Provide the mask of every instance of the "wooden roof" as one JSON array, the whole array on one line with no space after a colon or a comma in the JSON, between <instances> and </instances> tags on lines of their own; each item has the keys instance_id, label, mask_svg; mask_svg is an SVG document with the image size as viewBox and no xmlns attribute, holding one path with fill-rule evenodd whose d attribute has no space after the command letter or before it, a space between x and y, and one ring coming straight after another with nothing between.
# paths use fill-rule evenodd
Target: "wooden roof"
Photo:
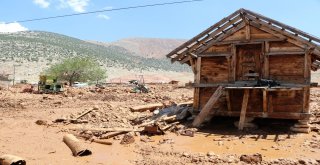
<instances>
[{"instance_id":1,"label":"wooden roof","mask_svg":"<svg viewBox=\"0 0 320 165\"><path fill-rule=\"evenodd\" d=\"M189 57L195 57L213 45L220 43L225 38L236 32L247 25L255 27L271 34L279 38L287 41L305 49L309 49L316 60L313 60L312 69L317 70L320 66L320 39L314 36L297 29L293 27L289 26L277 21L254 12L244 9L239 9L227 17L226 17L191 39L175 49L168 54L167 57L170 58L172 63L178 61L182 64L186 63L190 66Z\"/></svg>"}]
</instances>

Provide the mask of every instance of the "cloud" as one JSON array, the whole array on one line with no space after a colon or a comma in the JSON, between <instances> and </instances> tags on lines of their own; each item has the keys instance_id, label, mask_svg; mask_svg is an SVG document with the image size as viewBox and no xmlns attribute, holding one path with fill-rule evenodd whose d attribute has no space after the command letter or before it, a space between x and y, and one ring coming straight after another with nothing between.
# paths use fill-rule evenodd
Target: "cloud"
<instances>
[{"instance_id":1,"label":"cloud","mask_svg":"<svg viewBox=\"0 0 320 165\"><path fill-rule=\"evenodd\" d=\"M76 12L85 12L86 10L86 6L88 6L88 5L90 1L91 0L60 0L60 8L70 8Z\"/></svg>"},{"instance_id":2,"label":"cloud","mask_svg":"<svg viewBox=\"0 0 320 165\"><path fill-rule=\"evenodd\" d=\"M8 23L10 24L2 23L0 21L0 32L3 33L11 33L21 31L27 31L28 29L20 24L18 23Z\"/></svg>"},{"instance_id":3,"label":"cloud","mask_svg":"<svg viewBox=\"0 0 320 165\"><path fill-rule=\"evenodd\" d=\"M48 8L50 4L47 0L33 0L33 3L41 7L42 8Z\"/></svg>"},{"instance_id":4,"label":"cloud","mask_svg":"<svg viewBox=\"0 0 320 165\"><path fill-rule=\"evenodd\" d=\"M102 19L109 20L111 18L108 16L103 14L99 14L97 17Z\"/></svg>"}]
</instances>

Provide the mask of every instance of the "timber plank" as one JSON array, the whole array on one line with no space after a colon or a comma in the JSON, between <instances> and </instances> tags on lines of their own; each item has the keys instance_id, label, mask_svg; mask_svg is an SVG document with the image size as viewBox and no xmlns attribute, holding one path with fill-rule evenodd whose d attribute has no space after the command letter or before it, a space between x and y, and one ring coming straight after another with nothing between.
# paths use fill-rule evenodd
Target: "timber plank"
<instances>
[{"instance_id":1,"label":"timber plank","mask_svg":"<svg viewBox=\"0 0 320 165\"><path fill-rule=\"evenodd\" d=\"M244 92L244 94L242 104L240 115L239 126L238 125L239 130L243 130L245 120L247 108L249 95L249 89L245 89Z\"/></svg>"},{"instance_id":2,"label":"timber plank","mask_svg":"<svg viewBox=\"0 0 320 165\"><path fill-rule=\"evenodd\" d=\"M267 90L263 90L263 112L266 113L268 109L268 105L267 107L268 104L267 95Z\"/></svg>"},{"instance_id":3,"label":"timber plank","mask_svg":"<svg viewBox=\"0 0 320 165\"><path fill-rule=\"evenodd\" d=\"M223 91L223 87L221 86L219 86L210 98L198 115L195 119L192 124L195 127L199 127L208 115L212 109L214 105L218 100L221 95L222 95Z\"/></svg>"}]
</instances>

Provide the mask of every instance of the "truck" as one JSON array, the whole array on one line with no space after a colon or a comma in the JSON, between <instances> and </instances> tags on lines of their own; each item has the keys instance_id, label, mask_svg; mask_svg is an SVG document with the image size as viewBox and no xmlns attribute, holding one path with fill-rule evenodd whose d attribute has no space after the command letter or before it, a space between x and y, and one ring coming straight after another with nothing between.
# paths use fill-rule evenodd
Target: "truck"
<instances>
[{"instance_id":1,"label":"truck","mask_svg":"<svg viewBox=\"0 0 320 165\"><path fill-rule=\"evenodd\" d=\"M54 93L63 92L63 84L58 82L57 79L58 81L57 77L48 75L41 75L39 76L38 89L39 93Z\"/></svg>"}]
</instances>

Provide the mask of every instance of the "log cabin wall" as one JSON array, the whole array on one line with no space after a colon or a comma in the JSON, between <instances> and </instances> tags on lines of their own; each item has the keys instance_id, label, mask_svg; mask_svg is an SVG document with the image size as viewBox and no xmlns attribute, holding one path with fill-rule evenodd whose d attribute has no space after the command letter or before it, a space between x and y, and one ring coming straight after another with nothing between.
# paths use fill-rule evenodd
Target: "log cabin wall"
<instances>
[{"instance_id":1,"label":"log cabin wall","mask_svg":"<svg viewBox=\"0 0 320 165\"><path fill-rule=\"evenodd\" d=\"M273 35L248 25L250 27L245 27L240 30L216 45L211 46L200 55L197 65L198 71L195 82L196 86L195 91L195 101L194 108L198 111L202 109L216 89L218 85L225 84L233 84L239 81L248 81L248 78L243 75L250 70L258 74L258 78L271 79L283 84L299 84L303 86L301 90L277 91L271 91L266 93L267 104L265 108L263 106L263 97L264 95L262 90L250 90L249 102L247 109L248 112L281 113L296 113L309 112L308 108L309 100L309 87L307 82L310 82L310 73L304 73L311 71L306 69L306 63L310 63L306 57L306 50L285 40L280 40ZM220 111L231 112L229 114L239 114L241 107L243 94L243 90L229 90L220 98L214 109ZM292 118L277 115L274 117L287 118ZM247 29L250 29L250 35L247 35Z\"/></svg>"}]
</instances>

